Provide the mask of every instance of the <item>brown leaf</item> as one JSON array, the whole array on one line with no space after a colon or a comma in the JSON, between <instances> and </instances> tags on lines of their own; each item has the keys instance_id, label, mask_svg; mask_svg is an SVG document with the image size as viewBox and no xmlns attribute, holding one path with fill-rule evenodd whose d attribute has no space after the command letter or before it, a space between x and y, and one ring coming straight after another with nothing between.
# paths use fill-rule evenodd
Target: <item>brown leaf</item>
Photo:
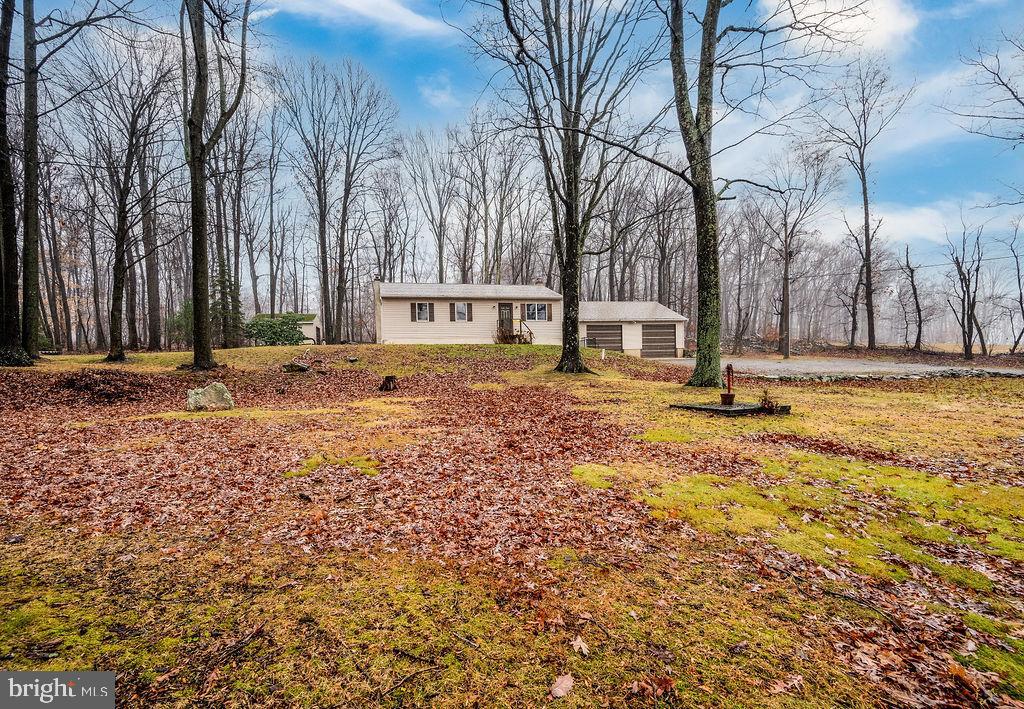
<instances>
[{"instance_id":1,"label":"brown leaf","mask_svg":"<svg viewBox=\"0 0 1024 709\"><path fill-rule=\"evenodd\" d=\"M560 698L566 696L573 689L574 681L571 674L566 674L556 678L550 689L550 693L553 698Z\"/></svg>"},{"instance_id":2,"label":"brown leaf","mask_svg":"<svg viewBox=\"0 0 1024 709\"><path fill-rule=\"evenodd\" d=\"M584 656L589 656L589 647L578 634L574 639L571 644L572 649L580 654Z\"/></svg>"}]
</instances>

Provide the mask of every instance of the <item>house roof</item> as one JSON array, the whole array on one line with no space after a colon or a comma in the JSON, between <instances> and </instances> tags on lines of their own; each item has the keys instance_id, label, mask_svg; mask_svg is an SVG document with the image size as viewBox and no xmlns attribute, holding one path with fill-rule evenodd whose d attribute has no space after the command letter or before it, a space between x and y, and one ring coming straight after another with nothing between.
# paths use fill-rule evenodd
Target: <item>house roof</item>
<instances>
[{"instance_id":1,"label":"house roof","mask_svg":"<svg viewBox=\"0 0 1024 709\"><path fill-rule=\"evenodd\" d=\"M643 321L687 321L685 317L657 302L641 301L586 301L580 303L579 317L581 321L615 322L620 321L628 322Z\"/></svg>"},{"instance_id":2,"label":"house roof","mask_svg":"<svg viewBox=\"0 0 1024 709\"><path fill-rule=\"evenodd\" d=\"M502 299L517 300L562 300L560 294L546 287L537 285L450 284L425 283L380 283L380 297L385 298L416 298L498 300Z\"/></svg>"}]
</instances>

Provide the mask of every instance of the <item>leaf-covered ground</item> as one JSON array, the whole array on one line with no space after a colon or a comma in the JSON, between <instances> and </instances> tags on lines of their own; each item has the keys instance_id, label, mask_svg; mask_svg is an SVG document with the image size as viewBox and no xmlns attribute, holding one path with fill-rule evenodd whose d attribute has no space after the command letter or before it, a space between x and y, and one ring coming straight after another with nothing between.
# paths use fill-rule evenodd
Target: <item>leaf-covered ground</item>
<instances>
[{"instance_id":1,"label":"leaf-covered ground","mask_svg":"<svg viewBox=\"0 0 1024 709\"><path fill-rule=\"evenodd\" d=\"M124 706L184 705L587 706L603 705L916 706L1012 705L1024 699L1024 380L989 379L775 385L770 394L795 409L791 417L720 419L668 408L670 403L711 400L717 392L685 389L686 369L623 357L591 358L596 377L551 374L557 352L549 347L315 347L316 366L306 374L283 374L278 367L302 349L264 348L217 353L226 368L204 376L175 370L187 354L139 355L124 366L99 365L96 357L57 357L33 369L0 373L0 669L115 669ZM185 413L185 389L222 380L234 394L237 409L215 413ZM759 399L761 384L741 380L739 399ZM383 374L399 375L399 391L376 391Z\"/></svg>"}]
</instances>

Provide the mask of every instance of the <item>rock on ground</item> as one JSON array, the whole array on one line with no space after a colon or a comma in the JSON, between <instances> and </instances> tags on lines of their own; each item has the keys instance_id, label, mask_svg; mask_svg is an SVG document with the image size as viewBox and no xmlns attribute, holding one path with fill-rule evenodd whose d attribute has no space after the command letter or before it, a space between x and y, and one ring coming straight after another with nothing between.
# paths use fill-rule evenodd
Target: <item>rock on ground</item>
<instances>
[{"instance_id":1,"label":"rock on ground","mask_svg":"<svg viewBox=\"0 0 1024 709\"><path fill-rule=\"evenodd\" d=\"M231 395L225 385L219 382L215 382L205 387L188 390L187 399L187 411L216 411L234 409L234 403Z\"/></svg>"}]
</instances>

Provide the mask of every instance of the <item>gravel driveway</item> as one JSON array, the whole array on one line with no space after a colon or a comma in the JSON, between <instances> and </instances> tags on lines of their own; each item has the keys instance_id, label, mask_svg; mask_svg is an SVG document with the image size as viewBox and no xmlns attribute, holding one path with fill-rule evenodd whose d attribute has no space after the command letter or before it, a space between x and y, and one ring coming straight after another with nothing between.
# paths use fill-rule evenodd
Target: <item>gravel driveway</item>
<instances>
[{"instance_id":1,"label":"gravel driveway","mask_svg":"<svg viewBox=\"0 0 1024 709\"><path fill-rule=\"evenodd\" d=\"M794 357L790 359L722 356L722 368L731 362L737 374L744 374L767 377L805 377L812 378L822 376L834 377L851 376L935 376L985 372L1015 376L1024 376L1024 370L1005 367L978 367L920 364L861 359L805 357ZM661 361L686 366L694 366L694 358L675 358Z\"/></svg>"}]
</instances>

